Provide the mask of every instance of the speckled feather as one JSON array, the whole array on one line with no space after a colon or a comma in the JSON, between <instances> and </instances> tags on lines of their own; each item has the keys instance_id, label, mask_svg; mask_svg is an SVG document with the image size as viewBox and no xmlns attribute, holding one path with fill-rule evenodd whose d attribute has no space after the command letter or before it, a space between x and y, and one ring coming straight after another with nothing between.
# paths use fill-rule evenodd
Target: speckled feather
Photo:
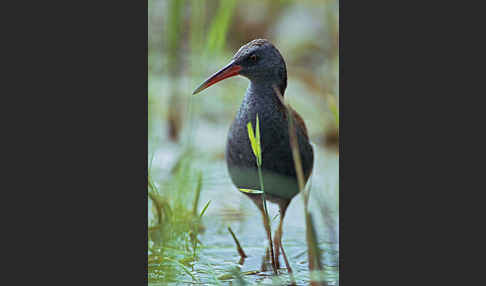
<instances>
[{"instance_id":1,"label":"speckled feather","mask_svg":"<svg viewBox=\"0 0 486 286\"><path fill-rule=\"evenodd\" d=\"M258 177L256 162L252 152L247 132L246 125L250 120L255 127L257 113L260 121L262 156L262 167L265 192L276 198L290 199L298 193L298 186L293 158L289 140L288 120L286 110L272 87L276 85L280 87L280 91L284 96L286 85L286 73L285 62L276 48L268 40L257 39L245 45L234 55L235 62L254 51L255 47L264 47L266 57L276 57L267 62L275 66L267 67L264 79L257 73L244 75L251 80L240 108L229 130L226 149L226 160L231 179L238 188L249 189L260 189L260 183ZM302 118L295 110L291 109L291 114L294 118L305 181L307 181L312 171L314 157L313 150L310 144L306 126ZM277 69L279 72L270 72Z\"/></svg>"}]
</instances>

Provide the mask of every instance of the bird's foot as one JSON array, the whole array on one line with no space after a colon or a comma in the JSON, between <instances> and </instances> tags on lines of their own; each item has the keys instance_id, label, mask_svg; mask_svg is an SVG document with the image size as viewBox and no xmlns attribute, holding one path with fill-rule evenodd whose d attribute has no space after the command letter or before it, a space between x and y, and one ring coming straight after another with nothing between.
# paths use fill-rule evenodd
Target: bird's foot
<instances>
[{"instance_id":1,"label":"bird's foot","mask_svg":"<svg viewBox=\"0 0 486 286\"><path fill-rule=\"evenodd\" d=\"M267 247L265 251L265 253L262 258L261 272L266 272L267 270L272 268L272 264L270 251L268 247Z\"/></svg>"}]
</instances>

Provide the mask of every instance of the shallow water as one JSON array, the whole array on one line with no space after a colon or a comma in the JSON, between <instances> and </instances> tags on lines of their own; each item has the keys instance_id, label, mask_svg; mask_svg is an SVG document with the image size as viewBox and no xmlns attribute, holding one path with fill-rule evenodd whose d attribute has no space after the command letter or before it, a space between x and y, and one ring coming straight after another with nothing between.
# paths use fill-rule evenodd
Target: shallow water
<instances>
[{"instance_id":1,"label":"shallow water","mask_svg":"<svg viewBox=\"0 0 486 286\"><path fill-rule=\"evenodd\" d=\"M268 244L262 222L261 214L251 200L237 190L232 184L227 172L224 159L216 152L208 152L213 155L196 155L193 163L194 167L203 171L203 183L199 206L199 210L211 199L211 203L203 218L205 231L198 236L202 244L199 260L193 264L192 274L198 278L202 284L213 284L215 279L227 275L232 269L238 269L242 272L259 272L247 275L243 275L243 279L251 285L257 283L272 285L272 272L270 267L266 272L260 272L265 251ZM313 174L310 180L310 193L309 208L313 216L320 248L323 252L322 259L327 285L338 285L338 154L334 151L328 151L318 145L314 145L316 156ZM284 223L283 245L292 268L297 285L309 285L309 279L303 201L301 195L297 195L289 206ZM163 147L156 149L151 169L162 178L168 176L168 172L180 153L181 146L167 142ZM228 226L232 228L247 256L242 265L234 242L228 230ZM278 214L277 206L269 203L269 214L272 219ZM182 275L180 285L186 285L192 281L190 275ZM209 144L215 150L224 150L224 139L223 142ZM286 270L281 268L283 281L289 281ZM278 216L272 222L272 232L277 228ZM221 280L222 285L229 285L233 279ZM285 268L285 264L281 255L280 266ZM201 135L199 142L204 141ZM204 147L204 143L197 144Z\"/></svg>"}]
</instances>

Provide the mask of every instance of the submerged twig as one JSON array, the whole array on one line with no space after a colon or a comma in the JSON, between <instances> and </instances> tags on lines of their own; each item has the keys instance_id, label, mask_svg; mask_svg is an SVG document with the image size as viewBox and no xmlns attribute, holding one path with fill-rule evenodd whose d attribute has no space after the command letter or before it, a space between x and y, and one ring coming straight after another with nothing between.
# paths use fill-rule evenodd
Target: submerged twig
<instances>
[{"instance_id":1,"label":"submerged twig","mask_svg":"<svg viewBox=\"0 0 486 286\"><path fill-rule=\"evenodd\" d=\"M237 249L237 250L239 254L242 258L246 258L247 256L243 249L242 248L239 242L239 241L234 233L231 228L232 227L228 227L228 230L232 236L235 242Z\"/></svg>"}]
</instances>

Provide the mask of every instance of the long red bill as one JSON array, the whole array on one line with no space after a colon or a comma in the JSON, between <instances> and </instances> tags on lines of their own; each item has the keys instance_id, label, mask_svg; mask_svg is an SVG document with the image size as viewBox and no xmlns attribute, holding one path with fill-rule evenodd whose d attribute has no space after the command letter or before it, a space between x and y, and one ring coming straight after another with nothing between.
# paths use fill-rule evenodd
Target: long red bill
<instances>
[{"instance_id":1,"label":"long red bill","mask_svg":"<svg viewBox=\"0 0 486 286\"><path fill-rule=\"evenodd\" d=\"M236 65L233 61L219 71L214 74L201 84L192 94L194 95L198 93L216 83L222 80L239 74L239 73L242 68L240 65Z\"/></svg>"}]
</instances>

